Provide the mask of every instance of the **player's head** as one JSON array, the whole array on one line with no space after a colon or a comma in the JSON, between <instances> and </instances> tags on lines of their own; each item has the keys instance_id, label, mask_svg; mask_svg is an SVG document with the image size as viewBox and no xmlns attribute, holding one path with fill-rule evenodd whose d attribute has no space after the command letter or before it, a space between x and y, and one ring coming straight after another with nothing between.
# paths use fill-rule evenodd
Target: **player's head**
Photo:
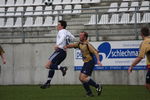
<instances>
[{"instance_id":1,"label":"player's head","mask_svg":"<svg viewBox=\"0 0 150 100\"><path fill-rule=\"evenodd\" d=\"M65 29L66 29L67 25L66 21L61 20L59 21L58 22L57 28L58 30Z\"/></svg>"},{"instance_id":2,"label":"player's head","mask_svg":"<svg viewBox=\"0 0 150 100\"><path fill-rule=\"evenodd\" d=\"M145 37L146 37L150 35L149 28L148 27L145 27L141 28L141 35Z\"/></svg>"},{"instance_id":3,"label":"player's head","mask_svg":"<svg viewBox=\"0 0 150 100\"><path fill-rule=\"evenodd\" d=\"M80 32L79 37L80 37L80 41L84 41L88 39L88 33L86 32Z\"/></svg>"}]
</instances>

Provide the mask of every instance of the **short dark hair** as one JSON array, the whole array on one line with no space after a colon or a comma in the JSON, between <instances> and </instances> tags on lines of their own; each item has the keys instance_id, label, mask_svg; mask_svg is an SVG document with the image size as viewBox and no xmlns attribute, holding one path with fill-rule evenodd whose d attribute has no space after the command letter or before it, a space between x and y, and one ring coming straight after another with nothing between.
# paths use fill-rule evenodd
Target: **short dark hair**
<instances>
[{"instance_id":1,"label":"short dark hair","mask_svg":"<svg viewBox=\"0 0 150 100\"><path fill-rule=\"evenodd\" d=\"M61 24L61 27L62 25L65 30L67 26L67 22L62 20L57 21Z\"/></svg>"},{"instance_id":2,"label":"short dark hair","mask_svg":"<svg viewBox=\"0 0 150 100\"><path fill-rule=\"evenodd\" d=\"M150 35L149 28L148 27L145 27L141 28L141 34L145 36L149 36Z\"/></svg>"},{"instance_id":3,"label":"short dark hair","mask_svg":"<svg viewBox=\"0 0 150 100\"><path fill-rule=\"evenodd\" d=\"M83 31L83 32L80 33L84 33L85 38L86 36L86 41L88 38L88 33Z\"/></svg>"}]
</instances>

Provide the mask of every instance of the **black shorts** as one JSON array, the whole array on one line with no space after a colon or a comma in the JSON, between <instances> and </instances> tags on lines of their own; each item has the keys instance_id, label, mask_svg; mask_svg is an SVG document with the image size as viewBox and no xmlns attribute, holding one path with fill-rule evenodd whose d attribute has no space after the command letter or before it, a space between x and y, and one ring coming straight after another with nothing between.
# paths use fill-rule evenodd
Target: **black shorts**
<instances>
[{"instance_id":1,"label":"black shorts","mask_svg":"<svg viewBox=\"0 0 150 100\"><path fill-rule=\"evenodd\" d=\"M150 84L150 68L148 68L148 71L146 75L146 84Z\"/></svg>"},{"instance_id":2,"label":"black shorts","mask_svg":"<svg viewBox=\"0 0 150 100\"><path fill-rule=\"evenodd\" d=\"M82 73L86 75L91 76L95 63L94 60L91 60L91 61L84 63L84 64L82 68L81 73Z\"/></svg>"},{"instance_id":3,"label":"black shorts","mask_svg":"<svg viewBox=\"0 0 150 100\"><path fill-rule=\"evenodd\" d=\"M57 64L58 65L65 59L67 54L66 51L65 51L62 49L58 48L49 58L49 59L53 64Z\"/></svg>"}]
</instances>

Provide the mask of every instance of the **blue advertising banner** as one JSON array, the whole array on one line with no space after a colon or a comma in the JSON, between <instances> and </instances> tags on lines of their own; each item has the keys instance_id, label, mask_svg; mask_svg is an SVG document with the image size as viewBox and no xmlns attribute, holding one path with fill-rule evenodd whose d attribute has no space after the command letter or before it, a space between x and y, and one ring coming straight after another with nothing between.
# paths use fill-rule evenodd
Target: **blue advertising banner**
<instances>
[{"instance_id":1,"label":"blue advertising banner","mask_svg":"<svg viewBox=\"0 0 150 100\"><path fill-rule=\"evenodd\" d=\"M139 52L139 48L141 41L109 41L105 42L105 41L103 42L90 42L99 52L99 56L101 61L103 65L104 66L98 66L96 63L94 70L127 70L128 68L136 57L138 56ZM82 59L82 55L79 49L75 49L74 52L74 62L75 64L74 69L77 70L81 70L83 63ZM138 65L134 67L134 70L145 70L146 68L146 62L145 57Z\"/></svg>"}]
</instances>

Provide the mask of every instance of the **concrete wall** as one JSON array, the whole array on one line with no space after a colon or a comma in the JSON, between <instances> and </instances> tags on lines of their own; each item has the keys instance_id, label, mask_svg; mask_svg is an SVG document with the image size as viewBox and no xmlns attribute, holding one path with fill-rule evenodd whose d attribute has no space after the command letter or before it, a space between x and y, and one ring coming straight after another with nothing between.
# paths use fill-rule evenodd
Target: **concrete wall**
<instances>
[{"instance_id":1,"label":"concrete wall","mask_svg":"<svg viewBox=\"0 0 150 100\"><path fill-rule=\"evenodd\" d=\"M54 44L50 43L42 43L40 44L2 44L2 46L6 52L7 64L5 65L2 64L1 59L0 62L1 67L0 74L0 85L23 84L41 84L45 82L47 78L48 72L48 70L43 67L45 63L46 63L49 56L49 55L53 53L53 48ZM104 84L120 84L139 85L143 85L145 82L145 77L146 71L133 71L133 73L129 75L128 74L126 70L121 71L119 70L112 70L110 71L94 71L92 76L94 80L95 80ZM63 77L61 72L59 70L55 72L55 75L52 81L52 84L80 84L80 82L78 78L79 74L79 71L74 71L73 50L73 49L69 50L68 49L68 54L66 59L65 60L61 65L65 65L70 67L69 68L65 77Z\"/></svg>"}]
</instances>

